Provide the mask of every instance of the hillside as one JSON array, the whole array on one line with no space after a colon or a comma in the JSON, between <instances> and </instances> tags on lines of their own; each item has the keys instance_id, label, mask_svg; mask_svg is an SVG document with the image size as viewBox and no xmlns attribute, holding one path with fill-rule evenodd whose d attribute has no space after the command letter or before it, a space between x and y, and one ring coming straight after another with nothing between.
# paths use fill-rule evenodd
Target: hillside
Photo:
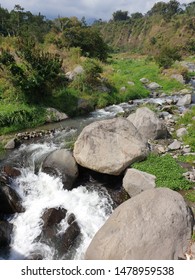
<instances>
[{"instance_id":1,"label":"hillside","mask_svg":"<svg viewBox=\"0 0 195 280\"><path fill-rule=\"evenodd\" d=\"M165 45L178 47L182 52L182 54L194 54L195 50L195 2L193 2L184 7L180 5L178 1L171 1L168 3L160 2L155 4L153 8L144 15L137 13L132 15L125 20L113 19L108 22L97 21L94 25L100 30L106 42L112 47L114 51L122 51L140 52L146 54L154 55ZM165 12L159 3L163 3L167 5L174 2L179 4L171 13L171 8L166 8Z\"/></svg>"}]
</instances>

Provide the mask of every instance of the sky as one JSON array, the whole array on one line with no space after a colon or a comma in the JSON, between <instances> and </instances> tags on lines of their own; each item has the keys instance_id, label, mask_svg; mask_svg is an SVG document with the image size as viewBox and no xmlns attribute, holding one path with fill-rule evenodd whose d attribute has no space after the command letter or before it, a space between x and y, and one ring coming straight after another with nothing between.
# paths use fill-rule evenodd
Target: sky
<instances>
[{"instance_id":1,"label":"sky","mask_svg":"<svg viewBox=\"0 0 195 280\"><path fill-rule=\"evenodd\" d=\"M34 14L40 13L45 16L49 19L57 18L58 16L62 17L66 17L75 16L79 18L84 16L86 19L90 18L94 18L98 19L107 20L111 19L113 12L118 11L116 10L128 11L129 15L135 12L140 12L144 14L152 8L155 3L160 2L153 0L0 0L1 7L6 8L11 11L17 3L26 11L30 11ZM188 3L193 2L193 0L179 0L180 3ZM160 0L164 2L169 2L169 0Z\"/></svg>"}]
</instances>

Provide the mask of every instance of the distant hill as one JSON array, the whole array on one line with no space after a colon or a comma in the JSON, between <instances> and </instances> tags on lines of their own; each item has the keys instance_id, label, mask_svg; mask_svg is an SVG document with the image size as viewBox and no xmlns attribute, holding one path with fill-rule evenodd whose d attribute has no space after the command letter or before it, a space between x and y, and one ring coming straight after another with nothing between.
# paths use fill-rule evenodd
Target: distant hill
<instances>
[{"instance_id":1,"label":"distant hill","mask_svg":"<svg viewBox=\"0 0 195 280\"><path fill-rule=\"evenodd\" d=\"M108 22L103 22L99 21L94 23L94 26L100 30L105 41L112 47L114 51L131 51L154 55L165 45L177 47L181 50L183 54L195 54L195 1L189 4L183 5L174 0L167 3L161 2L156 3L150 11L145 15L138 13L132 14L132 16L128 17L124 20L116 19L114 18Z\"/></svg>"}]
</instances>

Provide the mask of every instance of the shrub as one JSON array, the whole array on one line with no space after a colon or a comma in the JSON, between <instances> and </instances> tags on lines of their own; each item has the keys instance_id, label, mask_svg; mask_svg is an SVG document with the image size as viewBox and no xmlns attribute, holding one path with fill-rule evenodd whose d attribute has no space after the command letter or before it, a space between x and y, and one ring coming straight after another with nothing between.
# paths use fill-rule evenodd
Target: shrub
<instances>
[{"instance_id":1,"label":"shrub","mask_svg":"<svg viewBox=\"0 0 195 280\"><path fill-rule=\"evenodd\" d=\"M181 54L180 54L178 49L176 48L169 47L165 47L161 49L159 54L156 57L155 55L155 60L159 66L165 68L163 69L170 68L173 64L174 62L178 60L179 62L181 59Z\"/></svg>"}]
</instances>

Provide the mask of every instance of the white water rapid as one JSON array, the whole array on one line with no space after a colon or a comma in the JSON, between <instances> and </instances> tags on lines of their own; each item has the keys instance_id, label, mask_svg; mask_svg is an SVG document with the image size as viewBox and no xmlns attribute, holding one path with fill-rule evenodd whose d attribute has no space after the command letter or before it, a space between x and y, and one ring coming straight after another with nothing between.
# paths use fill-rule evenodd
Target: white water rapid
<instances>
[{"instance_id":1,"label":"white water rapid","mask_svg":"<svg viewBox=\"0 0 195 280\"><path fill-rule=\"evenodd\" d=\"M112 209L109 196L101 191L97 191L95 185L90 189L86 186L80 186L70 191L64 189L60 178L51 176L40 171L35 172L35 165L50 152L57 147L53 144L45 143L43 144L32 144L28 146L23 146L19 149L19 153L27 154L26 158L27 158L26 166L21 168L21 176L18 177L15 182L16 190L22 198L23 203L22 204L25 209L24 213L17 214L12 217L10 221L14 226L12 237L10 259L24 259L32 254L41 254L44 259L58 259L59 257L55 249L46 244L36 241L36 238L41 234L43 222L41 217L46 209L53 208L65 208L70 213L74 213L77 222L81 230L81 235L79 243L77 247L72 249L71 253L68 257L64 256L64 258L77 259L82 259L86 249L94 235L103 224L112 211ZM66 217L60 224L59 233L64 231L67 227Z\"/></svg>"}]
</instances>

